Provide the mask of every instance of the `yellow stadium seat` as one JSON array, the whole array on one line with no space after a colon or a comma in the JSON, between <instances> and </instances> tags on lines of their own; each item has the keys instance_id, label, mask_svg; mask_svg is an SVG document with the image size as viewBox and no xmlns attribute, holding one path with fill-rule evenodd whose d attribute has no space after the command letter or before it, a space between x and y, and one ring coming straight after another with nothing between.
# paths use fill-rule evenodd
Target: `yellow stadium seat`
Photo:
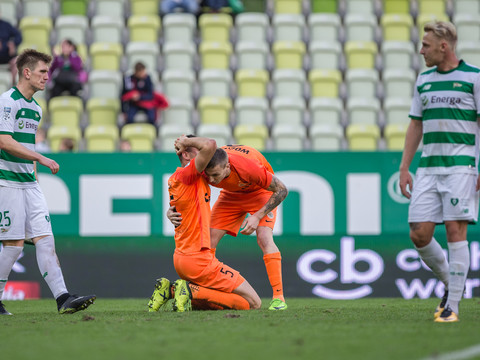
<instances>
[{"instance_id":1,"label":"yellow stadium seat","mask_svg":"<svg viewBox=\"0 0 480 360\"><path fill-rule=\"evenodd\" d=\"M343 127L339 124L327 124L319 123L317 124L313 124L310 129L311 146L313 151L337 151L342 149L343 135Z\"/></svg>"},{"instance_id":2,"label":"yellow stadium seat","mask_svg":"<svg viewBox=\"0 0 480 360\"><path fill-rule=\"evenodd\" d=\"M377 95L377 86L379 79L379 75L377 70L373 69L347 69L345 77L345 81L347 88L348 97L350 98L354 97L375 98Z\"/></svg>"},{"instance_id":3,"label":"yellow stadium seat","mask_svg":"<svg viewBox=\"0 0 480 360\"><path fill-rule=\"evenodd\" d=\"M273 51L275 59L275 65L277 69L301 69L303 65L303 59L305 52L305 44L302 42L288 42L278 41L273 44Z\"/></svg>"},{"instance_id":4,"label":"yellow stadium seat","mask_svg":"<svg viewBox=\"0 0 480 360\"><path fill-rule=\"evenodd\" d=\"M79 143L81 139L81 131L78 126L58 125L53 125L49 127L47 134L47 138L49 142L50 148L52 152L59 152L60 145L63 139L72 139L74 143L74 151L78 150Z\"/></svg>"},{"instance_id":5,"label":"yellow stadium seat","mask_svg":"<svg viewBox=\"0 0 480 360\"><path fill-rule=\"evenodd\" d=\"M302 0L274 0L274 13L278 14L282 13L283 14L301 14L302 12Z\"/></svg>"},{"instance_id":6,"label":"yellow stadium seat","mask_svg":"<svg viewBox=\"0 0 480 360\"><path fill-rule=\"evenodd\" d=\"M384 100L384 104L385 124L409 124L410 120L408 115L411 107L411 97L389 97Z\"/></svg>"},{"instance_id":7,"label":"yellow stadium seat","mask_svg":"<svg viewBox=\"0 0 480 360\"><path fill-rule=\"evenodd\" d=\"M235 19L235 25L237 33L237 41L266 42L267 40L267 31L269 23L268 15L264 13L246 12L248 13L242 13L237 15Z\"/></svg>"},{"instance_id":8,"label":"yellow stadium seat","mask_svg":"<svg viewBox=\"0 0 480 360\"><path fill-rule=\"evenodd\" d=\"M272 107L274 123L277 124L291 124L297 126L303 126L303 119L306 108L304 98L279 97L275 97L272 101Z\"/></svg>"},{"instance_id":9,"label":"yellow stadium seat","mask_svg":"<svg viewBox=\"0 0 480 360\"><path fill-rule=\"evenodd\" d=\"M173 42L164 43L163 50L164 69L174 69L189 70L193 69L195 50L193 43Z\"/></svg>"},{"instance_id":10,"label":"yellow stadium seat","mask_svg":"<svg viewBox=\"0 0 480 360\"><path fill-rule=\"evenodd\" d=\"M458 41L480 41L480 19L478 14L455 14L453 22L456 25Z\"/></svg>"},{"instance_id":11,"label":"yellow stadium seat","mask_svg":"<svg viewBox=\"0 0 480 360\"><path fill-rule=\"evenodd\" d=\"M72 40L76 44L86 44L86 31L89 27L88 23L88 19L86 16L76 15L61 15L57 17L55 24L55 28L57 39L57 43L61 43L63 40L68 39Z\"/></svg>"},{"instance_id":12,"label":"yellow stadium seat","mask_svg":"<svg viewBox=\"0 0 480 360\"><path fill-rule=\"evenodd\" d=\"M95 16L109 16L116 19L124 19L125 15L125 0L97 0L93 3L95 3L95 10L94 12Z\"/></svg>"},{"instance_id":13,"label":"yellow stadium seat","mask_svg":"<svg viewBox=\"0 0 480 360\"><path fill-rule=\"evenodd\" d=\"M23 40L24 43L44 45L48 45L50 38L50 33L52 29L52 22L51 18L43 17L31 16L23 17L20 22L19 27L21 31Z\"/></svg>"},{"instance_id":14,"label":"yellow stadium seat","mask_svg":"<svg viewBox=\"0 0 480 360\"><path fill-rule=\"evenodd\" d=\"M418 0L418 13L421 14L425 14L442 15L446 13L446 1L444 0Z\"/></svg>"},{"instance_id":15,"label":"yellow stadium seat","mask_svg":"<svg viewBox=\"0 0 480 360\"><path fill-rule=\"evenodd\" d=\"M310 65L311 69L339 69L340 63L340 59L342 52L342 48L340 42L336 41L316 41L311 43L310 44L309 52L310 56Z\"/></svg>"},{"instance_id":16,"label":"yellow stadium seat","mask_svg":"<svg viewBox=\"0 0 480 360\"><path fill-rule=\"evenodd\" d=\"M98 125L90 124L85 130L86 150L90 152L112 152L116 151L119 135L119 131L118 126L114 125Z\"/></svg>"},{"instance_id":17,"label":"yellow stadium seat","mask_svg":"<svg viewBox=\"0 0 480 360\"><path fill-rule=\"evenodd\" d=\"M0 11L1 17L2 19L7 21L13 26L17 26L18 21L17 20L18 15L17 6L19 2L19 0L2 0L0 3Z\"/></svg>"},{"instance_id":18,"label":"yellow stadium seat","mask_svg":"<svg viewBox=\"0 0 480 360\"><path fill-rule=\"evenodd\" d=\"M302 41L305 25L305 17L301 14L274 14L273 16L272 23L275 41Z\"/></svg>"},{"instance_id":19,"label":"yellow stadium seat","mask_svg":"<svg viewBox=\"0 0 480 360\"><path fill-rule=\"evenodd\" d=\"M266 96L268 80L268 72L265 70L239 70L236 74L235 79L237 86L237 90L238 96L245 97L264 97Z\"/></svg>"},{"instance_id":20,"label":"yellow stadium seat","mask_svg":"<svg viewBox=\"0 0 480 360\"><path fill-rule=\"evenodd\" d=\"M121 72L117 71L103 70L93 70L89 73L88 84L89 94L89 98L102 98L119 99L122 89L122 76Z\"/></svg>"},{"instance_id":21,"label":"yellow stadium seat","mask_svg":"<svg viewBox=\"0 0 480 360\"><path fill-rule=\"evenodd\" d=\"M309 79L311 94L312 97L328 97L335 98L339 96L339 87L342 80L342 76L340 70L313 70L309 72L308 80Z\"/></svg>"},{"instance_id":22,"label":"yellow stadium seat","mask_svg":"<svg viewBox=\"0 0 480 360\"><path fill-rule=\"evenodd\" d=\"M51 47L47 44L43 44L31 43L23 42L18 46L17 51L19 54L25 50L28 49L33 49L47 54L52 55Z\"/></svg>"},{"instance_id":23,"label":"yellow stadium seat","mask_svg":"<svg viewBox=\"0 0 480 360\"><path fill-rule=\"evenodd\" d=\"M348 115L349 120L349 124L358 124L373 125L377 124L377 120L380 109L380 104L378 99L374 98L369 98L355 97L353 98L348 98L346 107Z\"/></svg>"},{"instance_id":24,"label":"yellow stadium seat","mask_svg":"<svg viewBox=\"0 0 480 360\"><path fill-rule=\"evenodd\" d=\"M230 62L230 56L232 53L232 47L230 43L224 42L203 42L200 44L199 51L201 56L202 68L219 69L228 69Z\"/></svg>"},{"instance_id":25,"label":"yellow stadium seat","mask_svg":"<svg viewBox=\"0 0 480 360\"><path fill-rule=\"evenodd\" d=\"M345 43L344 49L347 58L347 62L348 68L360 68L373 69L375 66L375 59L377 52L377 47L376 43L372 42L349 41Z\"/></svg>"},{"instance_id":26,"label":"yellow stadium seat","mask_svg":"<svg viewBox=\"0 0 480 360\"><path fill-rule=\"evenodd\" d=\"M130 0L130 7L132 15L146 15L159 14L159 1L157 0Z\"/></svg>"},{"instance_id":27,"label":"yellow stadium seat","mask_svg":"<svg viewBox=\"0 0 480 360\"><path fill-rule=\"evenodd\" d=\"M274 92L275 96L286 96L298 98L302 98L304 95L304 89L306 81L305 71L297 69L275 69L273 73L273 82Z\"/></svg>"},{"instance_id":28,"label":"yellow stadium seat","mask_svg":"<svg viewBox=\"0 0 480 360\"><path fill-rule=\"evenodd\" d=\"M250 146L260 151L265 150L266 146L266 142L268 138L268 129L265 125L243 124L238 124L234 129L234 133L235 143Z\"/></svg>"},{"instance_id":29,"label":"yellow stadium seat","mask_svg":"<svg viewBox=\"0 0 480 360\"><path fill-rule=\"evenodd\" d=\"M237 43L236 47L237 61L237 69L254 69L258 70L267 68L267 58L269 51L268 44L263 42L248 42L242 41Z\"/></svg>"},{"instance_id":30,"label":"yellow stadium seat","mask_svg":"<svg viewBox=\"0 0 480 360\"><path fill-rule=\"evenodd\" d=\"M339 30L341 27L341 22L340 15L336 13L315 13L309 15L308 20L308 25L310 33L310 42L319 41L339 41Z\"/></svg>"},{"instance_id":31,"label":"yellow stadium seat","mask_svg":"<svg viewBox=\"0 0 480 360\"><path fill-rule=\"evenodd\" d=\"M197 131L197 135L203 137L213 138L216 142L218 147L226 145L231 143L230 138L231 140L231 130L229 125L213 124L199 124Z\"/></svg>"},{"instance_id":32,"label":"yellow stadium seat","mask_svg":"<svg viewBox=\"0 0 480 360\"><path fill-rule=\"evenodd\" d=\"M103 42L122 43L123 36L122 35L124 27L123 17L117 17L102 15L97 15L92 18L91 24L91 28L93 36L93 42Z\"/></svg>"},{"instance_id":33,"label":"yellow stadium seat","mask_svg":"<svg viewBox=\"0 0 480 360\"><path fill-rule=\"evenodd\" d=\"M169 14L166 14L163 19L163 23L164 43L175 42L190 43L194 42L194 34L196 27L196 19L193 14L183 13L173 13Z\"/></svg>"},{"instance_id":34,"label":"yellow stadium seat","mask_svg":"<svg viewBox=\"0 0 480 360\"><path fill-rule=\"evenodd\" d=\"M410 0L383 0L383 8L384 14L409 14L410 12Z\"/></svg>"},{"instance_id":35,"label":"yellow stadium seat","mask_svg":"<svg viewBox=\"0 0 480 360\"><path fill-rule=\"evenodd\" d=\"M200 92L201 96L226 97L230 97L230 90L232 82L232 74L230 70L212 69L201 69L199 73L199 78Z\"/></svg>"},{"instance_id":36,"label":"yellow stadium seat","mask_svg":"<svg viewBox=\"0 0 480 360\"><path fill-rule=\"evenodd\" d=\"M168 98L184 98L188 99L192 98L193 94L193 88L195 80L195 76L193 71L189 71L172 69L168 69L163 72L162 83L163 87L163 91Z\"/></svg>"},{"instance_id":37,"label":"yellow stadium seat","mask_svg":"<svg viewBox=\"0 0 480 360\"><path fill-rule=\"evenodd\" d=\"M413 90L415 82L416 76L414 70L410 69L386 69L383 73L383 83L384 95L386 98L391 97L405 97L409 98L413 96Z\"/></svg>"},{"instance_id":38,"label":"yellow stadium seat","mask_svg":"<svg viewBox=\"0 0 480 360\"><path fill-rule=\"evenodd\" d=\"M192 121L191 117L194 110L192 99L183 99L170 98L169 101L169 107L164 110L161 118L164 125L177 124L183 126L190 126Z\"/></svg>"},{"instance_id":39,"label":"yellow stadium seat","mask_svg":"<svg viewBox=\"0 0 480 360\"><path fill-rule=\"evenodd\" d=\"M375 14L351 13L347 13L344 20L345 24L346 36L346 41L375 41L375 35L377 22Z\"/></svg>"},{"instance_id":40,"label":"yellow stadium seat","mask_svg":"<svg viewBox=\"0 0 480 360\"><path fill-rule=\"evenodd\" d=\"M198 102L198 108L200 120L200 124L215 124L228 125L229 123L230 111L232 107L231 101L229 98L211 97L201 97Z\"/></svg>"},{"instance_id":41,"label":"yellow stadium seat","mask_svg":"<svg viewBox=\"0 0 480 360\"><path fill-rule=\"evenodd\" d=\"M480 15L480 2L476 0L456 0L453 2L454 6L454 14L473 14Z\"/></svg>"},{"instance_id":42,"label":"yellow stadium seat","mask_svg":"<svg viewBox=\"0 0 480 360\"><path fill-rule=\"evenodd\" d=\"M342 100L338 98L320 97L315 97L310 99L309 109L310 111L310 121L312 125L318 124L337 125L341 125L341 118L342 114L343 106Z\"/></svg>"},{"instance_id":43,"label":"yellow stadium seat","mask_svg":"<svg viewBox=\"0 0 480 360\"><path fill-rule=\"evenodd\" d=\"M209 13L200 15L199 20L199 27L201 34L202 41L213 42L229 42L230 38L230 30L232 26L232 19L231 15L227 14L220 13L216 14L207 14Z\"/></svg>"},{"instance_id":44,"label":"yellow stadium seat","mask_svg":"<svg viewBox=\"0 0 480 360\"><path fill-rule=\"evenodd\" d=\"M100 43L96 42L98 43L94 43L90 46L91 68L93 70L112 70L116 71L120 70L120 60L123 52L121 44L113 43Z\"/></svg>"},{"instance_id":45,"label":"yellow stadium seat","mask_svg":"<svg viewBox=\"0 0 480 360\"><path fill-rule=\"evenodd\" d=\"M23 16L31 16L44 17L51 18L53 14L52 13L52 8L53 0L23 0Z\"/></svg>"},{"instance_id":46,"label":"yellow stadium seat","mask_svg":"<svg viewBox=\"0 0 480 360\"><path fill-rule=\"evenodd\" d=\"M397 151L402 151L404 148L405 138L408 126L408 124L387 124L384 131L387 148L388 150Z\"/></svg>"},{"instance_id":47,"label":"yellow stadium seat","mask_svg":"<svg viewBox=\"0 0 480 360\"><path fill-rule=\"evenodd\" d=\"M413 25L413 17L409 14L384 14L381 18L381 24L383 32L383 41L410 41L411 37L411 29Z\"/></svg>"},{"instance_id":48,"label":"yellow stadium seat","mask_svg":"<svg viewBox=\"0 0 480 360\"><path fill-rule=\"evenodd\" d=\"M305 127L292 124L283 123L281 124L275 124L272 128L272 136L273 146L275 150L280 151L303 151L305 142L307 136Z\"/></svg>"},{"instance_id":49,"label":"yellow stadium seat","mask_svg":"<svg viewBox=\"0 0 480 360\"><path fill-rule=\"evenodd\" d=\"M449 21L449 17L446 14L442 13L437 13L433 14L427 13L419 13L416 20L418 32L418 39L420 44L422 40L424 35L424 27L427 23L435 21Z\"/></svg>"},{"instance_id":50,"label":"yellow stadium seat","mask_svg":"<svg viewBox=\"0 0 480 360\"><path fill-rule=\"evenodd\" d=\"M165 124L161 126L159 130L160 148L163 151L170 152L174 152L174 143L177 138L182 135L193 134L193 128L191 125L187 124L169 123L171 124Z\"/></svg>"},{"instance_id":51,"label":"yellow stadium seat","mask_svg":"<svg viewBox=\"0 0 480 360\"><path fill-rule=\"evenodd\" d=\"M154 141L156 137L156 128L154 125L147 123L134 123L124 125L121 131L121 139L126 140L130 142L132 152L151 152L154 148Z\"/></svg>"},{"instance_id":52,"label":"yellow stadium seat","mask_svg":"<svg viewBox=\"0 0 480 360\"><path fill-rule=\"evenodd\" d=\"M147 42L158 43L158 36L160 28L160 17L154 13L149 15L133 15L128 18L127 26L129 30L130 36L130 42Z\"/></svg>"},{"instance_id":53,"label":"yellow stadium seat","mask_svg":"<svg viewBox=\"0 0 480 360\"><path fill-rule=\"evenodd\" d=\"M78 127L80 122L80 118L83 112L83 106L82 99L78 97L72 96L58 96L60 97L55 97L50 100L48 105L50 117L50 121L52 125L62 125L74 127Z\"/></svg>"},{"instance_id":54,"label":"yellow stadium seat","mask_svg":"<svg viewBox=\"0 0 480 360\"><path fill-rule=\"evenodd\" d=\"M383 42L381 51L382 55L383 70L390 69L411 69L413 64L412 57L414 53L414 46L412 42L408 41L387 41Z\"/></svg>"},{"instance_id":55,"label":"yellow stadium seat","mask_svg":"<svg viewBox=\"0 0 480 360\"><path fill-rule=\"evenodd\" d=\"M350 124L346 129L346 137L348 141L349 145L349 149L353 151L373 151L377 150L378 145L378 141L380 137L380 130L377 125L355 124Z\"/></svg>"},{"instance_id":56,"label":"yellow stadium seat","mask_svg":"<svg viewBox=\"0 0 480 360\"><path fill-rule=\"evenodd\" d=\"M117 126L117 122L120 109L120 102L119 98L114 99L110 98L90 98L87 102L86 106L88 115L89 125L110 125Z\"/></svg>"},{"instance_id":57,"label":"yellow stadium seat","mask_svg":"<svg viewBox=\"0 0 480 360\"><path fill-rule=\"evenodd\" d=\"M268 102L266 98L239 97L235 100L235 120L236 124L249 124L264 125L266 124L266 120L268 108Z\"/></svg>"}]
</instances>

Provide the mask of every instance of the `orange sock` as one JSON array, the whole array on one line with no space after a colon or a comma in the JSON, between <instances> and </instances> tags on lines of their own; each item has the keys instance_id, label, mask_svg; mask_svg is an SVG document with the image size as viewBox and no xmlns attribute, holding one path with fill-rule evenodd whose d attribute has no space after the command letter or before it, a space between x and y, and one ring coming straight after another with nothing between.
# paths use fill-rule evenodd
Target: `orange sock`
<instances>
[{"instance_id":1,"label":"orange sock","mask_svg":"<svg viewBox=\"0 0 480 360\"><path fill-rule=\"evenodd\" d=\"M249 310L250 306L247 300L237 294L224 292L207 288L194 284L190 283L189 285L192 295L193 304L198 305L199 309L205 308L213 310L227 309L244 310Z\"/></svg>"},{"instance_id":2,"label":"orange sock","mask_svg":"<svg viewBox=\"0 0 480 360\"><path fill-rule=\"evenodd\" d=\"M278 298L283 301L285 301L283 293L282 273L281 268L281 255L279 251L275 253L265 254L263 257L265 264L268 277L273 290L273 298Z\"/></svg>"}]
</instances>

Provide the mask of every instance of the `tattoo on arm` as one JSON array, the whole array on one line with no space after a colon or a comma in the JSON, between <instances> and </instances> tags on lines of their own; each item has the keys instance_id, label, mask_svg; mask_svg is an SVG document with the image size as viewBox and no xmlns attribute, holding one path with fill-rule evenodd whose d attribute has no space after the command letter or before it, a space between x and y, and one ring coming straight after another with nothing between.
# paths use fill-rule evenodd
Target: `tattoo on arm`
<instances>
[{"instance_id":1,"label":"tattoo on arm","mask_svg":"<svg viewBox=\"0 0 480 360\"><path fill-rule=\"evenodd\" d=\"M288 191L284 184L274 176L273 177L270 186L266 189L273 192L272 196L270 198L265 205L265 214L268 214L272 210L278 206L286 197L288 193Z\"/></svg>"}]
</instances>

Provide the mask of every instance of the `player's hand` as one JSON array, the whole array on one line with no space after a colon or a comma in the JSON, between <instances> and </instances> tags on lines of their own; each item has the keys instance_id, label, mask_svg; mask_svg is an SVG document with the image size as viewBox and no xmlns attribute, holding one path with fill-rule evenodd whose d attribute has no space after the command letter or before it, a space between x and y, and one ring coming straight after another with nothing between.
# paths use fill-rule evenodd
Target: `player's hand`
<instances>
[{"instance_id":1,"label":"player's hand","mask_svg":"<svg viewBox=\"0 0 480 360\"><path fill-rule=\"evenodd\" d=\"M184 135L181 135L180 137L176 139L174 144L177 155L180 155L186 148L185 142L188 138Z\"/></svg>"},{"instance_id":2,"label":"player's hand","mask_svg":"<svg viewBox=\"0 0 480 360\"><path fill-rule=\"evenodd\" d=\"M401 191L404 196L409 199L411 198L411 191L413 188L413 181L409 171L405 171L400 171L400 178L399 183Z\"/></svg>"},{"instance_id":3,"label":"player's hand","mask_svg":"<svg viewBox=\"0 0 480 360\"><path fill-rule=\"evenodd\" d=\"M257 216L253 215L251 215L244 220L241 227L243 228L240 232L241 234L248 235L252 234L257 228L260 221L260 220Z\"/></svg>"},{"instance_id":4,"label":"player's hand","mask_svg":"<svg viewBox=\"0 0 480 360\"><path fill-rule=\"evenodd\" d=\"M175 227L179 226L181 224L182 218L180 213L176 212L176 210L175 206L171 206L167 211L166 216Z\"/></svg>"},{"instance_id":5,"label":"player's hand","mask_svg":"<svg viewBox=\"0 0 480 360\"><path fill-rule=\"evenodd\" d=\"M52 174L56 174L59 170L59 164L55 161L49 158L42 156L39 160L38 162L42 165L48 167L51 171Z\"/></svg>"}]
</instances>

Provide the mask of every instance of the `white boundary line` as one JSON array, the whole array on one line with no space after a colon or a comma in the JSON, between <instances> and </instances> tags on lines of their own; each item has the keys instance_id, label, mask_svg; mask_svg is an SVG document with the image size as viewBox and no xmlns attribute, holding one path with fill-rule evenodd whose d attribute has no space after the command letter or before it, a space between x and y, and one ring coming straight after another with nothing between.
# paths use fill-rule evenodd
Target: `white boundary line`
<instances>
[{"instance_id":1,"label":"white boundary line","mask_svg":"<svg viewBox=\"0 0 480 360\"><path fill-rule=\"evenodd\" d=\"M478 344L471 347L456 351L435 356L431 356L423 359L421 360L461 360L470 359L475 356L480 355L480 344Z\"/></svg>"}]
</instances>

